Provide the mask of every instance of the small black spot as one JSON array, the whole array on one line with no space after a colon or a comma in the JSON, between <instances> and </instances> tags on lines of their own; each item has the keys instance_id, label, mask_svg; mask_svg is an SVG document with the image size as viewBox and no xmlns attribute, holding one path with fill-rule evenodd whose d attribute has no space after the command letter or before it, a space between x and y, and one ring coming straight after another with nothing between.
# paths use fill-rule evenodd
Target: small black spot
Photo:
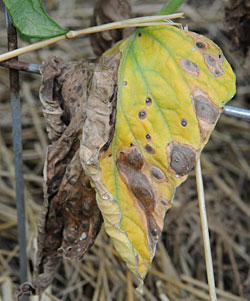
<instances>
[{"instance_id":1,"label":"small black spot","mask_svg":"<svg viewBox=\"0 0 250 301\"><path fill-rule=\"evenodd\" d=\"M130 147L136 146L135 145L135 143L133 141L131 144L130 142Z\"/></svg>"},{"instance_id":2,"label":"small black spot","mask_svg":"<svg viewBox=\"0 0 250 301\"><path fill-rule=\"evenodd\" d=\"M128 81L125 81L123 83L125 87L128 83L126 82Z\"/></svg>"},{"instance_id":3,"label":"small black spot","mask_svg":"<svg viewBox=\"0 0 250 301\"><path fill-rule=\"evenodd\" d=\"M146 105L150 106L152 103L152 99L149 97L147 97L146 100Z\"/></svg>"},{"instance_id":4,"label":"small black spot","mask_svg":"<svg viewBox=\"0 0 250 301\"><path fill-rule=\"evenodd\" d=\"M151 136L148 134L146 134L146 138L147 140L151 140Z\"/></svg>"},{"instance_id":5,"label":"small black spot","mask_svg":"<svg viewBox=\"0 0 250 301\"><path fill-rule=\"evenodd\" d=\"M155 151L153 147L148 144L146 144L145 149L148 153L155 154Z\"/></svg>"},{"instance_id":6,"label":"small black spot","mask_svg":"<svg viewBox=\"0 0 250 301\"><path fill-rule=\"evenodd\" d=\"M151 234L154 236L157 236L158 234L158 229L155 228L151 230Z\"/></svg>"},{"instance_id":7,"label":"small black spot","mask_svg":"<svg viewBox=\"0 0 250 301\"><path fill-rule=\"evenodd\" d=\"M142 110L140 111L139 111L138 115L141 120L146 118L146 111Z\"/></svg>"},{"instance_id":8,"label":"small black spot","mask_svg":"<svg viewBox=\"0 0 250 301\"><path fill-rule=\"evenodd\" d=\"M140 31L138 34L138 37L141 37L142 35Z\"/></svg>"},{"instance_id":9,"label":"small black spot","mask_svg":"<svg viewBox=\"0 0 250 301\"><path fill-rule=\"evenodd\" d=\"M113 156L112 155L111 152L108 156L109 157Z\"/></svg>"},{"instance_id":10,"label":"small black spot","mask_svg":"<svg viewBox=\"0 0 250 301\"><path fill-rule=\"evenodd\" d=\"M205 49L206 47L206 45L202 42L197 42L196 45L197 48L201 49Z\"/></svg>"},{"instance_id":11,"label":"small black spot","mask_svg":"<svg viewBox=\"0 0 250 301\"><path fill-rule=\"evenodd\" d=\"M219 61L221 59L222 55L220 53L218 56Z\"/></svg>"},{"instance_id":12,"label":"small black spot","mask_svg":"<svg viewBox=\"0 0 250 301\"><path fill-rule=\"evenodd\" d=\"M187 120L186 119L182 119L181 121L181 125L184 127L188 126L187 125Z\"/></svg>"}]
</instances>

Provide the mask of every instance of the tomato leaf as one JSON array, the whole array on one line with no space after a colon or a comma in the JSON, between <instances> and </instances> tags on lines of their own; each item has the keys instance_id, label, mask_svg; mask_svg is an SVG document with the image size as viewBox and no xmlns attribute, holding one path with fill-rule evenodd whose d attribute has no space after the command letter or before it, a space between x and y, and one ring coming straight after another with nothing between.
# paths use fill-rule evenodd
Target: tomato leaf
<instances>
[{"instance_id":1,"label":"tomato leaf","mask_svg":"<svg viewBox=\"0 0 250 301\"><path fill-rule=\"evenodd\" d=\"M13 23L20 33L25 36L31 38L49 38L65 34L68 30L61 27L51 18L49 16L45 10L40 0L2 0L7 8L12 19Z\"/></svg>"},{"instance_id":2,"label":"tomato leaf","mask_svg":"<svg viewBox=\"0 0 250 301\"><path fill-rule=\"evenodd\" d=\"M102 171L102 182L110 194L105 197L97 196L98 205L103 215L106 231L111 237L117 250L130 268L139 279L143 280L150 266L155 253L156 244L162 233L165 212L171 207L175 188L185 181L188 174L194 167L202 149L205 145L217 121L225 103L231 99L235 92L235 75L218 46L208 39L200 35L170 26L140 28L129 38L118 44L106 54L121 51L122 55L119 69L116 123L113 140L107 151L98 158Z\"/></svg>"}]
</instances>

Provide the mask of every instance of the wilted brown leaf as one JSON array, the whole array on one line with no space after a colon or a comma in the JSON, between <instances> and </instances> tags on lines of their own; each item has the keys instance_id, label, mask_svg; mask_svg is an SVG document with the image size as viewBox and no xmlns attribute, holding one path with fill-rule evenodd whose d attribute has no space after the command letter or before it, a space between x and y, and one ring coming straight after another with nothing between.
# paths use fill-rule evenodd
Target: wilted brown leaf
<instances>
[{"instance_id":1,"label":"wilted brown leaf","mask_svg":"<svg viewBox=\"0 0 250 301\"><path fill-rule=\"evenodd\" d=\"M132 14L131 8L129 4L126 0L101 0L96 3L93 17L91 22L91 26L101 25L107 23L119 21L131 18ZM113 46L116 42L129 36L135 29L129 28L124 28L92 34L90 37L91 44L96 55L100 55L106 50Z\"/></svg>"},{"instance_id":2,"label":"wilted brown leaf","mask_svg":"<svg viewBox=\"0 0 250 301\"><path fill-rule=\"evenodd\" d=\"M230 32L233 42L234 46L238 48L242 51L245 58L245 62L244 63L245 67L249 66L250 52L250 0L238 0L236 1L232 0L228 2L228 3L225 9L225 18L226 24Z\"/></svg>"},{"instance_id":3,"label":"wilted brown leaf","mask_svg":"<svg viewBox=\"0 0 250 301\"><path fill-rule=\"evenodd\" d=\"M47 127L50 143L48 150L46 162L44 169L44 204L39 224L37 267L36 291L39 295L52 281L58 263L61 257L77 260L82 259L83 255L93 244L102 224L102 217L96 202L96 193L82 167L79 154L83 128L85 132L88 131L89 147L109 144L112 138L114 125L114 112L116 97L116 72L119 64L120 54L115 59L103 58L99 62L92 60L78 63L74 62L64 63L61 59L54 57L50 59L41 66L42 82L40 94L44 115L47 122ZM102 137L100 145L95 139L98 135Z\"/></svg>"}]
</instances>

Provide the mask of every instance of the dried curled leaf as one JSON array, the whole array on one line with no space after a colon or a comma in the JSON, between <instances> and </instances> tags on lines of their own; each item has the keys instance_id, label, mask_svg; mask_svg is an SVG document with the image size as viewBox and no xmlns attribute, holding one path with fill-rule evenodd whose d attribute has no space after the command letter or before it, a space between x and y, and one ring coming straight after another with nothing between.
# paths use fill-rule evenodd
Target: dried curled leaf
<instances>
[{"instance_id":1,"label":"dried curled leaf","mask_svg":"<svg viewBox=\"0 0 250 301\"><path fill-rule=\"evenodd\" d=\"M45 198L43 211L40 218L38 241L37 270L36 291L39 295L51 282L57 265L61 257L76 260L80 260L88 249L92 246L102 224L102 217L96 202L96 193L82 167L79 155L83 129L86 120L90 120L90 126L86 127L91 138L91 143L95 143L95 136L97 132L102 133L102 123L103 113L107 113L108 130L103 140L103 144L109 143L109 136L114 126L113 113L114 105L111 99L116 100L115 81L111 75L117 71L119 59L112 66L112 71L104 61L99 62L93 61L66 63L57 58L52 58L43 64L41 72L43 77L40 93L40 98L42 102L44 115L47 122L47 128L50 140L44 172L44 190ZM110 87L108 96L97 92L105 90L106 86ZM92 118L93 113L89 107L94 105L96 121ZM92 124L92 119L96 122Z\"/></svg>"},{"instance_id":2,"label":"dried curled leaf","mask_svg":"<svg viewBox=\"0 0 250 301\"><path fill-rule=\"evenodd\" d=\"M207 142L225 103L232 98L235 92L235 77L230 66L217 46L208 39L202 36L170 26L139 29L132 36L115 46L109 53L122 51L122 57L119 69L116 126L113 140L107 151L100 156L99 161L102 171L102 178L95 181L98 205L103 215L106 231L111 237L117 250L128 266L139 279L143 280L151 264L155 251L157 241L161 235L165 213L171 206L175 188L181 184L195 165L202 149ZM98 166L96 155L92 152L85 159L96 178L93 166Z\"/></svg>"},{"instance_id":3,"label":"dried curled leaf","mask_svg":"<svg viewBox=\"0 0 250 301\"><path fill-rule=\"evenodd\" d=\"M243 52L245 59L244 66L245 68L249 67L250 59L250 0L231 0L227 2L225 9L225 21L231 36L234 46L238 48Z\"/></svg>"},{"instance_id":4,"label":"dried curled leaf","mask_svg":"<svg viewBox=\"0 0 250 301\"><path fill-rule=\"evenodd\" d=\"M131 8L129 4L126 0L100 0L95 4L94 14L92 19L91 26L96 26L108 23L115 22L132 18L132 13ZM127 37L135 30L131 28L122 28L114 30L101 32L93 34L90 37L91 44L96 55L100 55L114 45L118 41Z\"/></svg>"}]
</instances>

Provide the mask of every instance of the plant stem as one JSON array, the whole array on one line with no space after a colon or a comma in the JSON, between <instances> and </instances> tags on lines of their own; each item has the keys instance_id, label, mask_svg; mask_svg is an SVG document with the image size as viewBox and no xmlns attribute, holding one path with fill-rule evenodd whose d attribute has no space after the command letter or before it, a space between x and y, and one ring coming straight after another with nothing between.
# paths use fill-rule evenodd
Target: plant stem
<instances>
[{"instance_id":1,"label":"plant stem","mask_svg":"<svg viewBox=\"0 0 250 301\"><path fill-rule=\"evenodd\" d=\"M196 179L198 196L200 213L201 225L203 238L205 257L208 282L209 290L211 301L217 301L217 300L214 277L213 266L211 252L209 236L207 217L206 213L205 200L203 183L202 176L200 161L200 157L197 161L196 170Z\"/></svg>"},{"instance_id":2,"label":"plant stem","mask_svg":"<svg viewBox=\"0 0 250 301\"><path fill-rule=\"evenodd\" d=\"M111 30L121 28L133 27L148 26L170 25L174 25L177 23L170 23L166 21L175 18L182 18L184 13L177 13L179 14L166 15L145 17L137 18L110 23L98 26L96 26L76 31L71 31L61 36L56 37L35 43L0 55L0 62L7 60L12 58L32 51L37 50L65 39L69 39L84 35L90 34L107 30ZM154 22L158 20L160 22Z\"/></svg>"}]
</instances>

